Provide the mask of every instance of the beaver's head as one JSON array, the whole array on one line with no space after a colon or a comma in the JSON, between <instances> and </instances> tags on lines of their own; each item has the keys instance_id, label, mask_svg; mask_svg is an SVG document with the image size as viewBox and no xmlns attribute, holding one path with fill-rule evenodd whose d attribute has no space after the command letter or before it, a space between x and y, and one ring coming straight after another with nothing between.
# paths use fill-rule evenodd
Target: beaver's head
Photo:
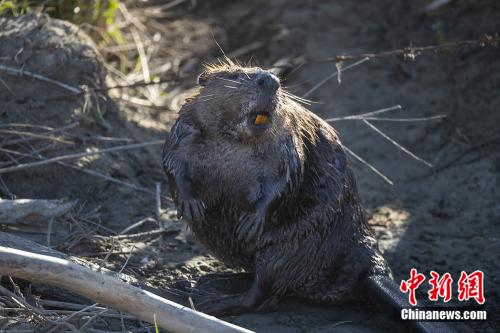
<instances>
[{"instance_id":1,"label":"beaver's head","mask_svg":"<svg viewBox=\"0 0 500 333\"><path fill-rule=\"evenodd\" d=\"M192 100L197 104L198 116L205 125L213 125L219 133L228 135L243 140L263 138L270 134L275 124L279 105L280 87L280 81L275 75L268 71L255 67L243 67L232 63L227 64L206 66L205 70L198 78L198 83L201 87L199 94Z\"/></svg>"}]
</instances>

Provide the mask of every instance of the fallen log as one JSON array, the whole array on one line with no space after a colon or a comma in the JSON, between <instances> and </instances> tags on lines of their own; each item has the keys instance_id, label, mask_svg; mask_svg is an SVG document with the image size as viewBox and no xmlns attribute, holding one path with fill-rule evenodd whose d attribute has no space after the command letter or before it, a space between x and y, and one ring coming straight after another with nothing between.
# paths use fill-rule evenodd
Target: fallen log
<instances>
[{"instance_id":1,"label":"fallen log","mask_svg":"<svg viewBox=\"0 0 500 333\"><path fill-rule=\"evenodd\" d=\"M64 258L56 251L48 250L41 254L5 246L0 246L0 274L46 284L65 289L134 316L141 320L153 323L155 316L158 327L162 328L174 333L197 332L216 333L251 333L251 331L194 310L163 298L150 292L128 284L109 274L103 274ZM1 234L6 235L5 233L0 233L0 245L11 242L2 242ZM12 238L17 243L16 238Z\"/></svg>"},{"instance_id":2,"label":"fallen log","mask_svg":"<svg viewBox=\"0 0 500 333\"><path fill-rule=\"evenodd\" d=\"M6 200L8 199L0 199L0 224L13 224L22 223L24 224L37 223L42 220L48 220L65 214L73 208L74 203L61 200L24 199Z\"/></svg>"},{"instance_id":3,"label":"fallen log","mask_svg":"<svg viewBox=\"0 0 500 333\"><path fill-rule=\"evenodd\" d=\"M58 218L63 216L70 212L76 202L61 199L57 200L33 199L16 199L12 200L4 199L0 199L0 229L4 230L35 242L46 244L52 246L62 243L70 231L70 227L69 223L62 223Z\"/></svg>"},{"instance_id":4,"label":"fallen log","mask_svg":"<svg viewBox=\"0 0 500 333\"><path fill-rule=\"evenodd\" d=\"M74 263L85 267L93 271L108 275L134 286L144 289L169 300L186 305L187 303L187 295L179 295L178 291L171 291L167 289L157 289L130 275L123 273L118 273L105 268L81 258L72 256L32 241L31 240L8 233L0 231L0 246L17 249L20 250L65 259ZM37 290L41 291L45 294L53 294L57 292L57 288L46 284L40 284L36 283L32 286ZM73 293L68 293L65 297L77 297L74 301L80 297ZM0 270L0 276L3 274Z\"/></svg>"}]
</instances>

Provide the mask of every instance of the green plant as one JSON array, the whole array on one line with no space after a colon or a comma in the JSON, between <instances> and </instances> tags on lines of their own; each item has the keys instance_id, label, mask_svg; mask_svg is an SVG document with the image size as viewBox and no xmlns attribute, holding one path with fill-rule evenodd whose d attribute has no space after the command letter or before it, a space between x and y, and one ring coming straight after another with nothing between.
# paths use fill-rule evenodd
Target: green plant
<instances>
[{"instance_id":1,"label":"green plant","mask_svg":"<svg viewBox=\"0 0 500 333\"><path fill-rule=\"evenodd\" d=\"M41 12L46 13L52 17L66 20L81 26L88 27L89 33L96 39L111 39L120 44L123 40L122 35L116 25L116 14L119 9L120 0L52 0L40 1L18 0L0 0L0 16L16 16L23 15L29 12Z\"/></svg>"},{"instance_id":2,"label":"green plant","mask_svg":"<svg viewBox=\"0 0 500 333\"><path fill-rule=\"evenodd\" d=\"M155 333L159 333L159 330L156 319L156 314L154 314L154 319Z\"/></svg>"},{"instance_id":3,"label":"green plant","mask_svg":"<svg viewBox=\"0 0 500 333\"><path fill-rule=\"evenodd\" d=\"M9 15L13 16L17 16L25 14L29 7L29 1L27 0L0 0L0 16Z\"/></svg>"}]
</instances>

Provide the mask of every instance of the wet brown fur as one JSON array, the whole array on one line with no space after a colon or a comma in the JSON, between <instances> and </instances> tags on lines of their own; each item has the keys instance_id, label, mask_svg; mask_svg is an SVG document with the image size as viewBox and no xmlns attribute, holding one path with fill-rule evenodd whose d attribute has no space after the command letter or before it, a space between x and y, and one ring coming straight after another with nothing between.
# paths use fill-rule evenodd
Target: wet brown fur
<instances>
[{"instance_id":1,"label":"wet brown fur","mask_svg":"<svg viewBox=\"0 0 500 333\"><path fill-rule=\"evenodd\" d=\"M275 104L271 127L257 138L247 134L237 121L247 113L245 107L257 96L251 82L246 81L245 76L262 70L258 68L248 68L232 63L207 66L200 78L204 85L197 94L186 101L165 145L164 164L177 204L200 212L200 217L189 222L196 237L227 265L246 269L255 275L253 286L246 294L219 302L209 302L206 308L208 312L225 314L268 309L285 296L293 296L318 303L336 303L357 298L360 282L369 275L378 274L390 276L390 271L381 255L368 225L357 191L351 166L336 132L332 127L298 103L295 98L280 88L273 98ZM239 73L238 83L228 81L235 73ZM265 213L260 207L265 200Z\"/></svg>"}]
</instances>

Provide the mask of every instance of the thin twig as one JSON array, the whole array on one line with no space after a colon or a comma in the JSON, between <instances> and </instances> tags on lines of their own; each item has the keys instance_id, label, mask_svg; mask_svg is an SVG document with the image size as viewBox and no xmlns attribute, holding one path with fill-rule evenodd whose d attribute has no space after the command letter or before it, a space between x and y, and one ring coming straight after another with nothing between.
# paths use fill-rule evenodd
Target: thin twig
<instances>
[{"instance_id":1,"label":"thin twig","mask_svg":"<svg viewBox=\"0 0 500 333\"><path fill-rule=\"evenodd\" d=\"M111 238L111 245L109 250L105 256L101 261L99 264L98 271L102 271L101 270L105 263L106 264L108 260L115 248L115 239L113 238Z\"/></svg>"},{"instance_id":2,"label":"thin twig","mask_svg":"<svg viewBox=\"0 0 500 333\"><path fill-rule=\"evenodd\" d=\"M115 255L128 255L131 253L148 253L148 251L146 250L141 250L136 247L130 250L116 251L115 251L110 254ZM78 253L79 258L80 257L88 257L88 258L92 257L96 257L106 255L109 253L107 252L100 252L90 251L92 252L88 252Z\"/></svg>"},{"instance_id":3,"label":"thin twig","mask_svg":"<svg viewBox=\"0 0 500 333\"><path fill-rule=\"evenodd\" d=\"M57 162L57 164L74 169L105 180L128 188L138 191L150 194L156 195L156 193L146 188L142 187L117 179L113 177L96 171L78 166L70 163L62 162ZM28 154L4 148L0 148L0 151L17 155L34 158L41 160L45 160L43 158L39 153L39 151L34 151L33 154ZM165 196L161 196L162 199L172 202L171 198Z\"/></svg>"},{"instance_id":4,"label":"thin twig","mask_svg":"<svg viewBox=\"0 0 500 333\"><path fill-rule=\"evenodd\" d=\"M157 220L158 220L159 225L160 229L162 228L162 224L160 223L161 211L162 211L161 206L161 183L159 182L155 182L155 198L156 206L155 204L156 212L155 210Z\"/></svg>"},{"instance_id":5,"label":"thin twig","mask_svg":"<svg viewBox=\"0 0 500 333\"><path fill-rule=\"evenodd\" d=\"M39 309L26 302L25 300L9 290L0 285L0 293L8 296L16 303L30 312L30 314L36 318L38 322L45 324L55 324L55 322L49 319L45 318L42 311ZM71 331L78 332L74 326L69 323L65 323L63 324L71 330Z\"/></svg>"},{"instance_id":6,"label":"thin twig","mask_svg":"<svg viewBox=\"0 0 500 333\"><path fill-rule=\"evenodd\" d=\"M369 59L370 58L366 57L358 61L332 73L317 84L314 86L302 96L302 98L306 98L308 96L313 92L322 86L330 80L338 75L339 75L339 73L352 68L361 64L369 60Z\"/></svg>"},{"instance_id":7,"label":"thin twig","mask_svg":"<svg viewBox=\"0 0 500 333\"><path fill-rule=\"evenodd\" d=\"M117 274L119 275L122 274L133 254L133 252L130 252L125 262L122 266L120 270L119 270ZM137 246L134 245L133 247L136 249L138 249ZM123 317L124 316L120 317L123 318Z\"/></svg>"},{"instance_id":8,"label":"thin twig","mask_svg":"<svg viewBox=\"0 0 500 333\"><path fill-rule=\"evenodd\" d=\"M436 167L428 173L409 179L409 181L413 181L420 180L427 177L443 171L453 166L461 159L466 155L482 147L487 146L495 142L500 140L500 135L496 135L485 140L479 143L474 145L463 151L453 158L443 164Z\"/></svg>"},{"instance_id":9,"label":"thin twig","mask_svg":"<svg viewBox=\"0 0 500 333\"><path fill-rule=\"evenodd\" d=\"M88 307L88 305L81 304L68 302L40 299L39 302L42 306L47 307L51 307L64 309L71 310L79 310L84 309ZM101 307L97 307L97 306L93 308L99 310L105 308Z\"/></svg>"},{"instance_id":10,"label":"thin twig","mask_svg":"<svg viewBox=\"0 0 500 333\"><path fill-rule=\"evenodd\" d=\"M143 187L117 179L111 176L86 168L81 167L73 164L62 162L58 162L58 164L75 169L88 174L108 181L134 190L145 193L156 195L156 193ZM172 202L171 198L164 196L159 196L163 199Z\"/></svg>"},{"instance_id":11,"label":"thin twig","mask_svg":"<svg viewBox=\"0 0 500 333\"><path fill-rule=\"evenodd\" d=\"M119 312L109 309L101 307L97 307L93 310L103 311L101 310L107 309L109 313L101 314L102 317L115 318L122 318L130 320L138 320L135 317L127 315L120 314ZM46 315L70 315L76 312L74 310L67 310L53 309L47 310L45 309L40 312ZM26 310L22 308L2 308L2 310L14 312L26 312ZM90 316L98 312L91 310L83 312L77 314L77 316ZM5 331L0 330L0 333L10 332L3 330ZM78 310L80 309L75 309Z\"/></svg>"},{"instance_id":12,"label":"thin twig","mask_svg":"<svg viewBox=\"0 0 500 333\"><path fill-rule=\"evenodd\" d=\"M98 303L95 303L95 304L88 306L63 318L55 323L54 327L53 327L45 333L51 333L58 329L61 325L63 325L69 321L71 319L77 316L82 313L92 309L98 305Z\"/></svg>"},{"instance_id":13,"label":"thin twig","mask_svg":"<svg viewBox=\"0 0 500 333\"><path fill-rule=\"evenodd\" d=\"M264 42L260 41L256 41L228 53L227 56L234 59L238 58L248 53L253 52L261 48L265 45L266 45Z\"/></svg>"},{"instance_id":14,"label":"thin twig","mask_svg":"<svg viewBox=\"0 0 500 333\"><path fill-rule=\"evenodd\" d=\"M11 298L15 304L17 304L25 309L29 310L36 318L37 316L40 321L41 322L46 322L47 320L40 311L39 309L34 307L28 303L22 298L6 288L0 285L0 293L7 296Z\"/></svg>"},{"instance_id":15,"label":"thin twig","mask_svg":"<svg viewBox=\"0 0 500 333\"><path fill-rule=\"evenodd\" d=\"M105 309L100 312L95 314L84 323L80 328L82 331L86 329L91 323L93 321L100 316L109 311L109 309Z\"/></svg>"},{"instance_id":16,"label":"thin twig","mask_svg":"<svg viewBox=\"0 0 500 333\"><path fill-rule=\"evenodd\" d=\"M439 120L447 117L446 113L433 116L426 117L404 118L395 118L375 117L359 115L342 117L331 118L324 120L328 122L333 122L349 120L367 120L374 121L397 122L419 122L435 120Z\"/></svg>"},{"instance_id":17,"label":"thin twig","mask_svg":"<svg viewBox=\"0 0 500 333\"><path fill-rule=\"evenodd\" d=\"M79 125L79 122L74 122L70 124L63 127L57 128L55 128L47 126L39 125L27 123L8 123L0 124L0 128L16 127L33 128L41 129L52 132L58 132L69 129L73 128Z\"/></svg>"},{"instance_id":18,"label":"thin twig","mask_svg":"<svg viewBox=\"0 0 500 333\"><path fill-rule=\"evenodd\" d=\"M45 160L31 163L21 164L14 166L0 169L0 174L19 171L41 166L62 161L67 160L76 159L88 156L97 155L114 152L133 149L140 148L153 145L159 145L165 142L162 140L158 140L154 141L120 146L98 150L90 152L84 152L65 155L59 156Z\"/></svg>"},{"instance_id":19,"label":"thin twig","mask_svg":"<svg viewBox=\"0 0 500 333\"><path fill-rule=\"evenodd\" d=\"M146 26L131 13L123 2L119 2L119 9L121 13L127 22L131 24L144 33L147 29Z\"/></svg>"},{"instance_id":20,"label":"thin twig","mask_svg":"<svg viewBox=\"0 0 500 333\"><path fill-rule=\"evenodd\" d=\"M51 136L48 135L38 134L30 132L21 131L4 129L0 129L0 133L15 135L20 136L26 136L39 139L44 139L66 144L72 144L72 142L66 141L66 140ZM14 142L7 142L3 144L6 145L10 145L14 143Z\"/></svg>"},{"instance_id":21,"label":"thin twig","mask_svg":"<svg viewBox=\"0 0 500 333\"><path fill-rule=\"evenodd\" d=\"M147 82L143 81L136 82L127 84L116 85L108 87L88 88L85 92L84 90L76 92L66 93L68 94L62 94L58 96L48 97L44 101L51 101L70 98L75 97L86 95L97 92L104 92L117 89L124 89L141 87L145 87L149 86L158 85L175 81L173 78L164 78L166 79L161 79Z\"/></svg>"},{"instance_id":22,"label":"thin twig","mask_svg":"<svg viewBox=\"0 0 500 333\"><path fill-rule=\"evenodd\" d=\"M52 228L54 220L54 217L51 217L49 220L48 224L47 237L46 242L47 240L47 247L51 248L51 240Z\"/></svg>"},{"instance_id":23,"label":"thin twig","mask_svg":"<svg viewBox=\"0 0 500 333\"><path fill-rule=\"evenodd\" d=\"M490 35L486 34L481 38L474 40L464 40L460 41L443 43L438 45L420 46L421 47L413 46L409 46L399 49L375 53L365 53L357 55L340 55L322 60L318 62L339 62L349 60L363 59L368 58L368 59L388 57L398 55L402 55L406 58L414 59L422 53L432 51L437 52L453 48L457 48L465 46L470 47L484 47L486 46L497 47L500 42L500 35L497 33Z\"/></svg>"},{"instance_id":24,"label":"thin twig","mask_svg":"<svg viewBox=\"0 0 500 333\"><path fill-rule=\"evenodd\" d=\"M117 234L121 235L125 234L130 231L141 226L147 222L156 222L152 217L149 217L142 219L135 223L127 227Z\"/></svg>"},{"instance_id":25,"label":"thin twig","mask_svg":"<svg viewBox=\"0 0 500 333\"><path fill-rule=\"evenodd\" d=\"M9 74L15 75L26 76L42 81L57 85L58 86L74 93L78 93L82 92L82 89L70 85L59 81L48 78L39 74L28 71L22 69L18 69L3 65L0 64L0 71L3 71Z\"/></svg>"},{"instance_id":26,"label":"thin twig","mask_svg":"<svg viewBox=\"0 0 500 333\"><path fill-rule=\"evenodd\" d=\"M4 131L5 133L23 136L24 135L30 137L26 138L15 139L10 141L4 142L1 144L4 146L29 142L37 138L46 139L53 141L60 141L64 143L70 144L71 142L59 139L55 137L48 135L34 134L36 133L21 131L17 131L9 129L5 130L0 129L0 131ZM46 126L29 124L23 123L18 123L0 124L0 128L10 128L14 127L42 129L52 134L57 133L63 132L67 130L75 127L79 125L78 121L70 124L63 127L58 128L54 128Z\"/></svg>"},{"instance_id":27,"label":"thin twig","mask_svg":"<svg viewBox=\"0 0 500 333\"><path fill-rule=\"evenodd\" d=\"M102 236L96 235L96 237L99 236L99 238L112 239L120 240L127 239L136 239L146 237L156 236L161 234L173 232L172 230L164 229L158 229L156 230L155 230L144 232L133 234L127 234L112 236Z\"/></svg>"},{"instance_id":28,"label":"thin twig","mask_svg":"<svg viewBox=\"0 0 500 333\"><path fill-rule=\"evenodd\" d=\"M433 168L433 165L425 160L417 156L406 148L401 145L382 131L378 128L365 119L362 119L363 122L372 129L391 143L407 154L413 158L429 167Z\"/></svg>"},{"instance_id":29,"label":"thin twig","mask_svg":"<svg viewBox=\"0 0 500 333\"><path fill-rule=\"evenodd\" d=\"M373 117L363 117L362 119L374 121L398 122L417 122L435 120L446 118L448 116L445 114L441 114L439 115L426 117L408 118L393 118Z\"/></svg>"},{"instance_id":30,"label":"thin twig","mask_svg":"<svg viewBox=\"0 0 500 333\"><path fill-rule=\"evenodd\" d=\"M479 143L474 145L467 149L463 151L457 156L451 160L435 169L434 172L441 171L451 166L456 162L460 160L462 157L475 150L480 148L491 144L499 140L500 140L500 135L496 135L496 136L491 137Z\"/></svg>"},{"instance_id":31,"label":"thin twig","mask_svg":"<svg viewBox=\"0 0 500 333\"><path fill-rule=\"evenodd\" d=\"M391 111L403 109L401 105L395 105L393 106L369 112L356 115L347 116L343 117L331 118L325 119L326 122L332 122L344 120L363 119L367 117L372 116L379 114L385 113Z\"/></svg>"},{"instance_id":32,"label":"thin twig","mask_svg":"<svg viewBox=\"0 0 500 333\"><path fill-rule=\"evenodd\" d=\"M144 82L148 83L151 82L149 67L149 65L147 55L142 40L139 35L138 31L134 28L131 28L130 30L139 55L139 59L141 66Z\"/></svg>"},{"instance_id":33,"label":"thin twig","mask_svg":"<svg viewBox=\"0 0 500 333\"><path fill-rule=\"evenodd\" d=\"M167 3L154 8L160 9L163 11L170 9L181 4L188 0L174 0Z\"/></svg>"},{"instance_id":34,"label":"thin twig","mask_svg":"<svg viewBox=\"0 0 500 333\"><path fill-rule=\"evenodd\" d=\"M12 90L6 82L0 77L0 83L2 83L4 85L11 95L13 95L14 94Z\"/></svg>"},{"instance_id":35,"label":"thin twig","mask_svg":"<svg viewBox=\"0 0 500 333\"><path fill-rule=\"evenodd\" d=\"M430 3L431 4L426 5L423 9L424 12L428 12L433 11L442 7L450 3L453 0L435 0Z\"/></svg>"},{"instance_id":36,"label":"thin twig","mask_svg":"<svg viewBox=\"0 0 500 333\"><path fill-rule=\"evenodd\" d=\"M368 162L355 153L347 147L344 145L341 146L352 156L366 166L390 185L394 185L393 181L392 181L386 176L372 165Z\"/></svg>"}]
</instances>

